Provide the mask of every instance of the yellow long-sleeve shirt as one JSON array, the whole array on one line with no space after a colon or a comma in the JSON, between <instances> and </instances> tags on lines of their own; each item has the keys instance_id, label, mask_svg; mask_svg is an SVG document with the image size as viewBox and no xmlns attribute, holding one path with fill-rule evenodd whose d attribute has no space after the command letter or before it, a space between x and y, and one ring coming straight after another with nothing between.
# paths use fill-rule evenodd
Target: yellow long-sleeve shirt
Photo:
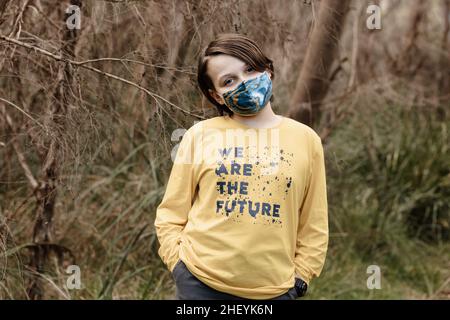
<instances>
[{"instance_id":1,"label":"yellow long-sleeve shirt","mask_svg":"<svg viewBox=\"0 0 450 320\"><path fill-rule=\"evenodd\" d=\"M255 129L227 116L219 116L198 122L186 131L179 145L163 199L157 208L155 226L160 246L158 253L171 272L180 258L197 278L214 289L241 297L253 299L268 299L283 294L294 286L295 277L299 277L309 284L311 279L320 275L325 259L328 243L328 213L324 154L320 137L309 127L285 116L278 125L265 129Z\"/></svg>"}]
</instances>

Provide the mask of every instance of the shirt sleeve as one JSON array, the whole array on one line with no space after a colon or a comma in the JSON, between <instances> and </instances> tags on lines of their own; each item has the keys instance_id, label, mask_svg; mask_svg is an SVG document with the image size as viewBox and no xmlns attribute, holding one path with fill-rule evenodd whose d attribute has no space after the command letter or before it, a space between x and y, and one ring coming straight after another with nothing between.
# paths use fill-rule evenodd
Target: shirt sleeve
<instances>
[{"instance_id":1,"label":"shirt sleeve","mask_svg":"<svg viewBox=\"0 0 450 320\"><path fill-rule=\"evenodd\" d=\"M156 210L155 229L160 246L158 253L162 260L166 265L170 272L172 272L179 258L178 250L181 239L181 234L187 222L197 185L197 181L194 168L193 149L194 144L191 130L187 130L179 144L163 198Z\"/></svg>"},{"instance_id":2,"label":"shirt sleeve","mask_svg":"<svg viewBox=\"0 0 450 320\"><path fill-rule=\"evenodd\" d=\"M315 132L313 135L313 146L311 168L309 183L300 210L299 224L297 231L297 243L295 257L295 267L296 277L299 277L308 284L313 277L319 276L323 267L328 246L329 233L328 226L328 212L325 165L323 148L321 138Z\"/></svg>"}]
</instances>

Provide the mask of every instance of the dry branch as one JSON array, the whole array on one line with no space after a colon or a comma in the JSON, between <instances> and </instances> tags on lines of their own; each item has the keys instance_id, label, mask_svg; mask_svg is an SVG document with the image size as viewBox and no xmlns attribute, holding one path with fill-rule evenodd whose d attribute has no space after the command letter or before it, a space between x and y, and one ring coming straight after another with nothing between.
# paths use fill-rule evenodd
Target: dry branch
<instances>
[{"instance_id":1,"label":"dry branch","mask_svg":"<svg viewBox=\"0 0 450 320\"><path fill-rule=\"evenodd\" d=\"M110 73L101 70L94 67L89 66L85 65L88 63L97 61L98 60L75 61L71 59L65 58L63 56L54 54L46 50L6 36L0 34L0 39L23 47L32 50L36 53L42 54L55 60L68 63L74 66L78 66L91 71L132 86L144 92L151 97L157 101L157 99L161 100L171 106L189 115L199 119L206 119L202 116L194 114L189 111L182 108L169 101L163 97L131 81ZM101 58L104 60L116 61L116 59L112 58Z\"/></svg>"}]
</instances>

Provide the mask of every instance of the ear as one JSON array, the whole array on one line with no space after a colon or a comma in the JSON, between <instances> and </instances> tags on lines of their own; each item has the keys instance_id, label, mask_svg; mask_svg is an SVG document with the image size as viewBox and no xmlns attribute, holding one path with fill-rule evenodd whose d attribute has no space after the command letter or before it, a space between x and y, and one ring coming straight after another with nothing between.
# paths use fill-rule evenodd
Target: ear
<instances>
[{"instance_id":1,"label":"ear","mask_svg":"<svg viewBox=\"0 0 450 320\"><path fill-rule=\"evenodd\" d=\"M213 90L209 89L209 92L212 97L220 104L222 105L225 104L224 101L223 97L221 97L218 93Z\"/></svg>"}]
</instances>

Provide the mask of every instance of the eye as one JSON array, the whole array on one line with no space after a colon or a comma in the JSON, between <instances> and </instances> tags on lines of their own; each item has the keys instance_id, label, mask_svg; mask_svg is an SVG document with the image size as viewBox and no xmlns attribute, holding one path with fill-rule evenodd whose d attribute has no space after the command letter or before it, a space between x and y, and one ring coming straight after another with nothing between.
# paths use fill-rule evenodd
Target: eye
<instances>
[{"instance_id":1,"label":"eye","mask_svg":"<svg viewBox=\"0 0 450 320\"><path fill-rule=\"evenodd\" d=\"M248 66L246 70L247 72L251 72L256 71L252 68L254 67Z\"/></svg>"},{"instance_id":2,"label":"eye","mask_svg":"<svg viewBox=\"0 0 450 320\"><path fill-rule=\"evenodd\" d=\"M226 79L223 84L224 86L228 86L232 81L232 79L228 78L230 79Z\"/></svg>"}]
</instances>

